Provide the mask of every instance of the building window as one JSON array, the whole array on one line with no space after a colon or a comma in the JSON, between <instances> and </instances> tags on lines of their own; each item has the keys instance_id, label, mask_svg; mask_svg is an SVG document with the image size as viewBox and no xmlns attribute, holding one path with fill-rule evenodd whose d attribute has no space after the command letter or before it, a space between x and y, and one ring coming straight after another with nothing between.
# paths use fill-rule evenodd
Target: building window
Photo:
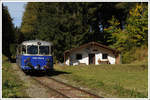
<instances>
[{"instance_id":1,"label":"building window","mask_svg":"<svg viewBox=\"0 0 150 100\"><path fill-rule=\"evenodd\" d=\"M82 59L82 54L76 54L76 59L78 60Z\"/></svg>"},{"instance_id":2,"label":"building window","mask_svg":"<svg viewBox=\"0 0 150 100\"><path fill-rule=\"evenodd\" d=\"M102 59L108 59L108 54L102 54Z\"/></svg>"},{"instance_id":3,"label":"building window","mask_svg":"<svg viewBox=\"0 0 150 100\"><path fill-rule=\"evenodd\" d=\"M93 51L97 52L98 50L97 49L93 49Z\"/></svg>"}]
</instances>

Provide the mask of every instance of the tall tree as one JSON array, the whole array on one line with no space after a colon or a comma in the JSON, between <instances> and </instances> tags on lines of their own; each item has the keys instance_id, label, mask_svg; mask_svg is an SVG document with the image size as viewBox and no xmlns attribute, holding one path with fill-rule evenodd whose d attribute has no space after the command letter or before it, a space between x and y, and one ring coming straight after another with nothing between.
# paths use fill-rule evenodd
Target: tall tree
<instances>
[{"instance_id":1,"label":"tall tree","mask_svg":"<svg viewBox=\"0 0 150 100\"><path fill-rule=\"evenodd\" d=\"M18 44L19 44L25 40L24 34L22 33L19 27L15 27L15 43Z\"/></svg>"},{"instance_id":2,"label":"tall tree","mask_svg":"<svg viewBox=\"0 0 150 100\"><path fill-rule=\"evenodd\" d=\"M148 43L148 5L144 3L139 3L141 4L137 4L135 8L132 8L129 12L129 18L127 19L127 23L126 28L125 26L127 33L128 31L128 36L130 47L136 46L140 46L146 43L147 45Z\"/></svg>"},{"instance_id":3,"label":"tall tree","mask_svg":"<svg viewBox=\"0 0 150 100\"><path fill-rule=\"evenodd\" d=\"M2 39L3 37L2 42L2 53L8 57L10 59L11 59L11 55L12 55L10 51L10 44L13 43L14 43L14 38L15 40L14 36L15 38L14 33L14 26L12 22L12 17L11 19L10 15L8 11L8 8L6 6L2 5Z\"/></svg>"},{"instance_id":4,"label":"tall tree","mask_svg":"<svg viewBox=\"0 0 150 100\"><path fill-rule=\"evenodd\" d=\"M147 44L148 40L148 9L147 4L143 3L145 4L141 3L142 4L137 3L136 6L129 10L129 12L128 16L126 20L126 24L124 25L124 29L122 29L119 27L118 27L120 24L118 20L114 17L113 16L112 20L109 20L110 25L107 29L106 27L105 30L110 36L111 37L107 40L113 45L113 47L120 49L118 50L129 50L133 47L142 46L140 45Z\"/></svg>"}]
</instances>

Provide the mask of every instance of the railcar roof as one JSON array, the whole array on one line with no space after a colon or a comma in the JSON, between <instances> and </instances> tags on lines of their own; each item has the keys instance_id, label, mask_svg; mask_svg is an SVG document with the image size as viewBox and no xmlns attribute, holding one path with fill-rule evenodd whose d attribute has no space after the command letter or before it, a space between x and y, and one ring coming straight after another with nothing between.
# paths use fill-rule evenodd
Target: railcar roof
<instances>
[{"instance_id":1,"label":"railcar roof","mask_svg":"<svg viewBox=\"0 0 150 100\"><path fill-rule=\"evenodd\" d=\"M21 43L24 45L38 45L38 43L41 43L41 45L52 45L52 43L50 42L39 40L28 40L30 41L25 41Z\"/></svg>"}]
</instances>

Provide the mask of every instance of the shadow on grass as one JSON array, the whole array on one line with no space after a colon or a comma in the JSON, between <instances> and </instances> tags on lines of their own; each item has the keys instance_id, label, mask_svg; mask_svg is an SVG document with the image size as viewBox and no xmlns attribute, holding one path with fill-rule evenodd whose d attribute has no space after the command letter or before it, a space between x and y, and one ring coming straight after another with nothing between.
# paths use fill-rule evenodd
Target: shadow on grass
<instances>
[{"instance_id":1,"label":"shadow on grass","mask_svg":"<svg viewBox=\"0 0 150 100\"><path fill-rule=\"evenodd\" d=\"M61 71L53 70L51 71L42 72L40 71L36 71L32 72L34 71L30 72L26 72L27 75L39 77L48 76L56 76L62 74L72 74L67 72Z\"/></svg>"}]
</instances>

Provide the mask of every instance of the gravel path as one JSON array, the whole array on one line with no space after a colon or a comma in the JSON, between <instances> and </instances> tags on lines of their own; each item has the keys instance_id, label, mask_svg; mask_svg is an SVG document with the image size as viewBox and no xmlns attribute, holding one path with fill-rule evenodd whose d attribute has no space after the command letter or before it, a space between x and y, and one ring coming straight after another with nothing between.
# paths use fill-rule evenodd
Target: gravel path
<instances>
[{"instance_id":1,"label":"gravel path","mask_svg":"<svg viewBox=\"0 0 150 100\"><path fill-rule=\"evenodd\" d=\"M13 69L20 79L24 82L26 87L27 87L26 90L25 89L27 95L32 98L61 98L61 96L50 90L45 88L45 87L40 84L39 84L35 81L33 79L32 80L30 76L26 75L25 74L14 62L12 65L12 67Z\"/></svg>"}]
</instances>

